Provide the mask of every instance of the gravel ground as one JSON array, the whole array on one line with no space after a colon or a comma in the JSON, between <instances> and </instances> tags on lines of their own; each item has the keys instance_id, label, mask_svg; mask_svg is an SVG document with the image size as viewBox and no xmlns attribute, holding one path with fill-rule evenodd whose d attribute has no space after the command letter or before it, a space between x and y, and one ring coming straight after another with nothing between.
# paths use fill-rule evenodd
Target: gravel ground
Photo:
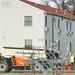
<instances>
[{"instance_id":1,"label":"gravel ground","mask_svg":"<svg viewBox=\"0 0 75 75\"><path fill-rule=\"evenodd\" d=\"M25 71L21 71L17 70L19 71L15 70L17 71L12 71L9 73L0 73L0 75L44 75L41 71L33 73L30 72L32 71L26 71L26 74ZM66 70L65 69L65 73L62 75L75 75L75 70L68 70L70 71ZM51 71L50 75L57 75L55 73L53 74Z\"/></svg>"},{"instance_id":2,"label":"gravel ground","mask_svg":"<svg viewBox=\"0 0 75 75\"><path fill-rule=\"evenodd\" d=\"M25 73L27 74L23 73L0 73L0 75L45 75L41 73L29 74L31 73ZM75 73L64 73L66 74L62 74L65 75L75 75ZM54 74L49 74L52 75ZM54 75L56 75L55 73Z\"/></svg>"}]
</instances>

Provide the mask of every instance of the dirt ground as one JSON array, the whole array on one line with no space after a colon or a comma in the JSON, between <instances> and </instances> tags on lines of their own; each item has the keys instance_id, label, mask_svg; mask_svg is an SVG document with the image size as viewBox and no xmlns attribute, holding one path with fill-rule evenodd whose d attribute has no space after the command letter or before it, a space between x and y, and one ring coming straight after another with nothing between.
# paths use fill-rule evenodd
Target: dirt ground
<instances>
[{"instance_id":1,"label":"dirt ground","mask_svg":"<svg viewBox=\"0 0 75 75\"><path fill-rule=\"evenodd\" d=\"M32 74L30 73L25 73L27 74L23 73L0 73L0 75L45 75L41 73L38 73ZM64 73L66 74L62 74L65 75L75 75L75 73ZM52 75L54 74L49 74ZM54 75L56 75L55 73Z\"/></svg>"}]
</instances>

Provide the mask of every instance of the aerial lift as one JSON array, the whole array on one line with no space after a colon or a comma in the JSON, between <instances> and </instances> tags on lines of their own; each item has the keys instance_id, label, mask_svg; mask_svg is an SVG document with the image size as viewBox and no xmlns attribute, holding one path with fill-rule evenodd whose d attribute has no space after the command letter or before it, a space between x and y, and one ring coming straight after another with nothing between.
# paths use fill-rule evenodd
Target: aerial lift
<instances>
[{"instance_id":1,"label":"aerial lift","mask_svg":"<svg viewBox=\"0 0 75 75\"><path fill-rule=\"evenodd\" d=\"M19 56L15 56L15 55L7 57L2 56L0 52L0 72L4 73L5 72L9 72L13 69L18 69L23 70L24 68L24 61L27 60L31 60L31 58L27 57ZM26 69L30 69L30 64L27 64L25 65Z\"/></svg>"}]
</instances>

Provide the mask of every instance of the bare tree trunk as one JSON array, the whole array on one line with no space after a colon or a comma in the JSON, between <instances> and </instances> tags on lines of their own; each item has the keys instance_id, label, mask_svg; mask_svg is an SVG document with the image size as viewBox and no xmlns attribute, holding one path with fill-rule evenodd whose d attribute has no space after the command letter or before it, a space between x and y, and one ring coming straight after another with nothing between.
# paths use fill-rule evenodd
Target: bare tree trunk
<instances>
[{"instance_id":1,"label":"bare tree trunk","mask_svg":"<svg viewBox=\"0 0 75 75\"><path fill-rule=\"evenodd\" d=\"M75 0L66 0L68 1L64 0L61 0L59 4L59 2L56 1L58 0L51 0L55 2L58 7L58 9L64 10L70 13L75 15ZM40 0L45 4L43 5L50 6L49 2L50 4L50 0ZM73 6L73 8L69 7L72 6Z\"/></svg>"},{"instance_id":2,"label":"bare tree trunk","mask_svg":"<svg viewBox=\"0 0 75 75\"><path fill-rule=\"evenodd\" d=\"M72 0L73 6L73 13L75 16L75 0Z\"/></svg>"},{"instance_id":3,"label":"bare tree trunk","mask_svg":"<svg viewBox=\"0 0 75 75\"><path fill-rule=\"evenodd\" d=\"M65 4L64 0L62 2L62 10L66 9L65 8Z\"/></svg>"}]
</instances>

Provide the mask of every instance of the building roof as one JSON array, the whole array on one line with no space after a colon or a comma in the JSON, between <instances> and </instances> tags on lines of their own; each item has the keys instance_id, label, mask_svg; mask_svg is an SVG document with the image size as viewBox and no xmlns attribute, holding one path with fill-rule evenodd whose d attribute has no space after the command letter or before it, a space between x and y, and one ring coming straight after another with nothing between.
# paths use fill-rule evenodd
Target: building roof
<instances>
[{"instance_id":1,"label":"building roof","mask_svg":"<svg viewBox=\"0 0 75 75\"><path fill-rule=\"evenodd\" d=\"M75 19L75 15L73 15L69 13L62 10L61 10L47 6L36 3L26 0L19 0L26 3L30 5L40 9L47 12L48 13L50 13L58 15L69 18L74 19Z\"/></svg>"}]
</instances>

